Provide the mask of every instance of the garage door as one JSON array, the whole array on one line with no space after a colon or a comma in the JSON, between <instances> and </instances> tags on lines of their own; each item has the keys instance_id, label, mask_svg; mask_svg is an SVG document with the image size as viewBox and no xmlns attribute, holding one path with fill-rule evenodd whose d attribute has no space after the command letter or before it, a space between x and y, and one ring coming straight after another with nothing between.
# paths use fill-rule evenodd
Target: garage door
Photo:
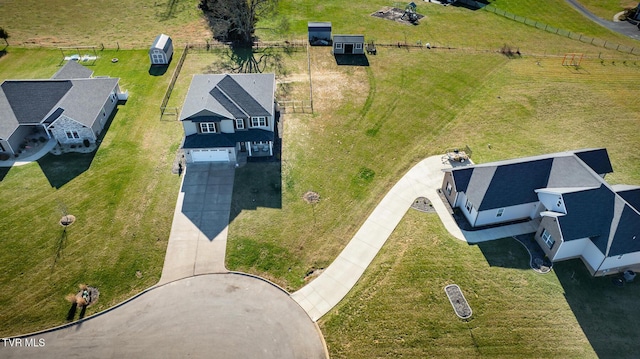
<instances>
[{"instance_id":1,"label":"garage door","mask_svg":"<svg viewBox=\"0 0 640 359\"><path fill-rule=\"evenodd\" d=\"M191 152L192 162L229 162L229 157L228 153L226 149L202 149L200 150L192 150Z\"/></svg>"}]
</instances>

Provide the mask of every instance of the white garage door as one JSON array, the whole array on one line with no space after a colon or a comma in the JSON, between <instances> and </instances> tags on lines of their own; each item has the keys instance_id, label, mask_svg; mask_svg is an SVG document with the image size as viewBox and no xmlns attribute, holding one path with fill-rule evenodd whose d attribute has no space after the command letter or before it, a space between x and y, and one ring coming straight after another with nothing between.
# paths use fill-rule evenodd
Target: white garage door
<instances>
[{"instance_id":1,"label":"white garage door","mask_svg":"<svg viewBox=\"0 0 640 359\"><path fill-rule=\"evenodd\" d=\"M192 162L229 162L229 157L228 153L226 149L201 149L199 150L192 150L191 152Z\"/></svg>"}]
</instances>

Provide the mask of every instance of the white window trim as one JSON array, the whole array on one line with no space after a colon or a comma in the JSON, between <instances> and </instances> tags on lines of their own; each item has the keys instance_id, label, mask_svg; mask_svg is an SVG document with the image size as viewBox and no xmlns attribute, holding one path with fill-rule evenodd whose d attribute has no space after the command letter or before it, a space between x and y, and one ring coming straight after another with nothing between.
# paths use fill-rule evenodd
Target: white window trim
<instances>
[{"instance_id":1,"label":"white window trim","mask_svg":"<svg viewBox=\"0 0 640 359\"><path fill-rule=\"evenodd\" d=\"M356 43L355 45L355 49L362 49L362 43Z\"/></svg>"},{"instance_id":2,"label":"white window trim","mask_svg":"<svg viewBox=\"0 0 640 359\"><path fill-rule=\"evenodd\" d=\"M244 120L242 119L235 119L235 123L236 129L245 129L244 122Z\"/></svg>"},{"instance_id":3,"label":"white window trim","mask_svg":"<svg viewBox=\"0 0 640 359\"><path fill-rule=\"evenodd\" d=\"M541 237L546 244L551 249L555 243L555 241L549 232L545 229L543 229L543 233L542 231Z\"/></svg>"},{"instance_id":4,"label":"white window trim","mask_svg":"<svg viewBox=\"0 0 640 359\"><path fill-rule=\"evenodd\" d=\"M250 123L250 127L267 127L268 125L267 118L263 116L259 116L261 117L251 117Z\"/></svg>"},{"instance_id":5,"label":"white window trim","mask_svg":"<svg viewBox=\"0 0 640 359\"><path fill-rule=\"evenodd\" d=\"M452 185L449 181L448 183L447 181L446 190L449 196L451 194L452 190Z\"/></svg>"},{"instance_id":6,"label":"white window trim","mask_svg":"<svg viewBox=\"0 0 640 359\"><path fill-rule=\"evenodd\" d=\"M335 45L337 46L334 48L338 49L342 49L343 48L343 44L341 43L336 43Z\"/></svg>"},{"instance_id":7,"label":"white window trim","mask_svg":"<svg viewBox=\"0 0 640 359\"><path fill-rule=\"evenodd\" d=\"M471 213L473 209L473 205L469 200L468 198L465 205L466 210L467 208L468 213Z\"/></svg>"},{"instance_id":8,"label":"white window trim","mask_svg":"<svg viewBox=\"0 0 640 359\"><path fill-rule=\"evenodd\" d=\"M201 133L206 133L204 134L211 133L217 133L216 124L213 122L201 122L199 125Z\"/></svg>"},{"instance_id":9,"label":"white window trim","mask_svg":"<svg viewBox=\"0 0 640 359\"><path fill-rule=\"evenodd\" d=\"M496 217L502 217L503 214L505 209L503 208L501 208L497 210Z\"/></svg>"}]
</instances>

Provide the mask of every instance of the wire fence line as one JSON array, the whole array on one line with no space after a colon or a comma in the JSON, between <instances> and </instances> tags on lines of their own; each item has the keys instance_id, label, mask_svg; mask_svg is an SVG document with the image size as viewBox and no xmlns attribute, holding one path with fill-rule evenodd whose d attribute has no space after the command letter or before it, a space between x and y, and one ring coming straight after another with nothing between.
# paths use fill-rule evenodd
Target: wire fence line
<instances>
[{"instance_id":1,"label":"wire fence line","mask_svg":"<svg viewBox=\"0 0 640 359\"><path fill-rule=\"evenodd\" d=\"M167 104L169 100L177 79L180 73L182 67L187 56L189 50L188 45L185 45L181 56L175 69L171 80L164 97L162 103L160 107L161 115L161 119L164 115L167 108ZM177 109L176 111L175 115L177 115Z\"/></svg>"},{"instance_id":2,"label":"wire fence line","mask_svg":"<svg viewBox=\"0 0 640 359\"><path fill-rule=\"evenodd\" d=\"M485 10L515 21L555 34L586 43L612 50L635 55L640 55L640 47L632 47L619 44L610 41L594 38L578 33L554 27L544 23L537 21L518 15L513 14L490 5L478 2L474 0L456 0L465 5Z\"/></svg>"}]
</instances>

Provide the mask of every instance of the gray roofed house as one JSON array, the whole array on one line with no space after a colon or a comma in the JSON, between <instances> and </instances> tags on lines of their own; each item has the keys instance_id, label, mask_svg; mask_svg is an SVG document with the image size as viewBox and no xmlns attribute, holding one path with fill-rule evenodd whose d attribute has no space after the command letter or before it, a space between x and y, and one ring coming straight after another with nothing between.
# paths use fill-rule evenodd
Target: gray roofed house
<instances>
[{"instance_id":1,"label":"gray roofed house","mask_svg":"<svg viewBox=\"0 0 640 359\"><path fill-rule=\"evenodd\" d=\"M212 161L235 162L241 157L256 157L273 156L273 144L275 137L275 74L210 74L208 75L194 75L182 108L180 116L185 133L184 147L187 163Z\"/></svg>"},{"instance_id":2,"label":"gray roofed house","mask_svg":"<svg viewBox=\"0 0 640 359\"><path fill-rule=\"evenodd\" d=\"M600 148L564 152L455 168L446 170L441 190L453 209L457 207L473 227L511 223L515 221L528 220L539 223L535 238L552 262L580 257L593 275L602 275L615 273L629 269L640 270L640 186L609 185L604 179L605 175L613 171L606 149Z\"/></svg>"},{"instance_id":3,"label":"gray roofed house","mask_svg":"<svg viewBox=\"0 0 640 359\"><path fill-rule=\"evenodd\" d=\"M0 87L0 151L13 155L19 155L28 135L37 134L42 137L55 139L61 144L80 144L84 141L95 142L102 130L108 118L116 107L120 91L117 78L90 78L92 71L77 63L70 61L57 72L52 79L42 80L5 80Z\"/></svg>"}]
</instances>

